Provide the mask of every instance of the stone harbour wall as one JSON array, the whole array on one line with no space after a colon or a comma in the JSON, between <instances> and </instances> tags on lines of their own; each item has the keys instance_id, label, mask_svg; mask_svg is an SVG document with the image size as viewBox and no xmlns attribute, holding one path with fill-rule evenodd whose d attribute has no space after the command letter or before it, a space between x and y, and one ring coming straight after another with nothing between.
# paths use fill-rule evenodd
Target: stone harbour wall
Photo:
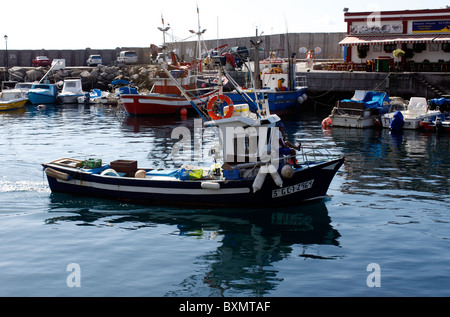
<instances>
[{"instance_id":1,"label":"stone harbour wall","mask_svg":"<svg viewBox=\"0 0 450 317\"><path fill-rule=\"evenodd\" d=\"M14 50L14 48L9 48L7 52L4 49L0 51L0 66L6 66L10 67L19 66L25 67L32 66L32 60L37 56L47 56L50 60L57 59L65 59L66 65L70 67L85 66L89 55L98 54L102 56L103 64L111 66L115 65L117 58L121 50L133 50L138 53L138 64L149 64L151 59L150 45L149 47L118 47L114 49L93 49L89 48L74 50L48 50L44 49L32 50ZM299 48L305 48L309 50L320 48L320 53L316 54L315 58L325 60L343 59L343 50L338 44L347 34L340 32L329 33L297 33L264 35L260 38L262 41L261 45L260 58L267 58L271 50L276 52L279 57L289 57L289 53L296 53L298 59L304 59L306 55L299 52ZM197 50L198 44L196 40L167 43L168 48L175 51L179 57L186 61L191 61L193 57L198 56ZM211 50L222 45L226 45L226 50L236 46L244 46L251 49L251 41L256 37L251 37L229 38L224 39L206 40L203 46Z\"/></svg>"},{"instance_id":2,"label":"stone harbour wall","mask_svg":"<svg viewBox=\"0 0 450 317\"><path fill-rule=\"evenodd\" d=\"M129 80L143 92L150 90L153 85L152 79L156 77L156 72L159 71L159 66L153 65L110 66L100 65L96 67L67 67L64 69L50 72L46 78L51 82L61 82L68 77L74 77L81 78L84 90L89 90L96 88L103 90L108 90L108 85L114 80L120 77ZM4 70L0 77L1 81L7 80L21 82L30 82L39 81L48 71L51 67L20 67L16 66L8 69L7 74Z\"/></svg>"}]
</instances>

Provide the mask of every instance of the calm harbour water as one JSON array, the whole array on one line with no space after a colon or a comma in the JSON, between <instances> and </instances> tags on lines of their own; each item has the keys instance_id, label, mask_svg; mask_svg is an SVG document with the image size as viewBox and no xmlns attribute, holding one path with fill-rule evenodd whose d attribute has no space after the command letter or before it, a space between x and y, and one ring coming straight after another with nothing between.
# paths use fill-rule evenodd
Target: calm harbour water
<instances>
[{"instance_id":1,"label":"calm harbour water","mask_svg":"<svg viewBox=\"0 0 450 317\"><path fill-rule=\"evenodd\" d=\"M365 130L334 128L325 132L320 128L323 116L301 115L285 120L288 134L306 144L324 145L334 153L343 153L347 160L332 182L327 198L322 202L294 207L274 209L234 210L183 209L171 207L137 205L51 193L40 164L62 157L116 159L136 159L142 167L176 166L171 157L171 148L178 140L170 138L173 128L183 125L193 129L193 119L153 118L132 118L107 106L67 105L40 109L31 105L20 111L0 113L0 239L0 296L149 296L154 297L203 296L247 297L364 296L450 296L450 185L450 136L418 131L405 131L399 135L392 135L386 130ZM78 267L79 279L73 279L71 264ZM80 281L74 288L70 281ZM212 141L205 135L204 144Z\"/></svg>"}]
</instances>

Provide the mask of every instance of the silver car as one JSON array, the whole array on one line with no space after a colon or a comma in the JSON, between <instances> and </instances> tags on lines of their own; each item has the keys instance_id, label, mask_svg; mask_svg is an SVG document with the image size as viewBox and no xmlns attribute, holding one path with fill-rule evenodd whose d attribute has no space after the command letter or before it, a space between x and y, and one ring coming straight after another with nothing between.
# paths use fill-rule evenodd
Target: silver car
<instances>
[{"instance_id":1,"label":"silver car","mask_svg":"<svg viewBox=\"0 0 450 317\"><path fill-rule=\"evenodd\" d=\"M102 57L99 55L90 55L86 62L88 66L95 66L99 64L102 64Z\"/></svg>"}]
</instances>

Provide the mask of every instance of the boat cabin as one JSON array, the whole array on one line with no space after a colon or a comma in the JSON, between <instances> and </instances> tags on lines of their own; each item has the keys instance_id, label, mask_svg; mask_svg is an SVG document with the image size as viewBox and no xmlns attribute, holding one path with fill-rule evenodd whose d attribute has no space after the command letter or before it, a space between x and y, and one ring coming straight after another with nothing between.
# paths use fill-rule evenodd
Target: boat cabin
<instances>
[{"instance_id":1,"label":"boat cabin","mask_svg":"<svg viewBox=\"0 0 450 317\"><path fill-rule=\"evenodd\" d=\"M220 143L222 147L223 161L231 165L246 163L266 162L276 160L278 165L279 133L276 123L281 119L276 115L266 115L262 116L256 113L249 111L248 104L234 105L232 110L233 114L227 118L205 122L205 126L218 128ZM229 111L226 106L225 112Z\"/></svg>"},{"instance_id":2,"label":"boat cabin","mask_svg":"<svg viewBox=\"0 0 450 317\"><path fill-rule=\"evenodd\" d=\"M70 93L79 94L77 93L82 93L82 82L80 78L73 78L67 79L67 77L64 81L63 87L62 90L62 94Z\"/></svg>"}]
</instances>

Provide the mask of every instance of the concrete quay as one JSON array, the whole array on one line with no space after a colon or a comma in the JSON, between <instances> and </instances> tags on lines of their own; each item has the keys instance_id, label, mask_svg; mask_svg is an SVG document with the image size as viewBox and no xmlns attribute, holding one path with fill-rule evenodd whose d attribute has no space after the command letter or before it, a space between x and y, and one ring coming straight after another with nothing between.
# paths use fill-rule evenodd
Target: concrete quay
<instances>
[{"instance_id":1,"label":"concrete quay","mask_svg":"<svg viewBox=\"0 0 450 317\"><path fill-rule=\"evenodd\" d=\"M333 105L336 100L352 97L355 90L371 90L384 91L391 96L397 96L409 99L414 96L419 97L424 97L428 99L439 98L443 96L450 95L450 73L444 72L422 72L418 73L406 72L376 72L354 71L333 71L306 69L304 62L296 65L298 71L297 76L305 76L307 80L309 101L317 96L321 96L319 104L322 104L326 99L329 106Z\"/></svg>"}]
</instances>

